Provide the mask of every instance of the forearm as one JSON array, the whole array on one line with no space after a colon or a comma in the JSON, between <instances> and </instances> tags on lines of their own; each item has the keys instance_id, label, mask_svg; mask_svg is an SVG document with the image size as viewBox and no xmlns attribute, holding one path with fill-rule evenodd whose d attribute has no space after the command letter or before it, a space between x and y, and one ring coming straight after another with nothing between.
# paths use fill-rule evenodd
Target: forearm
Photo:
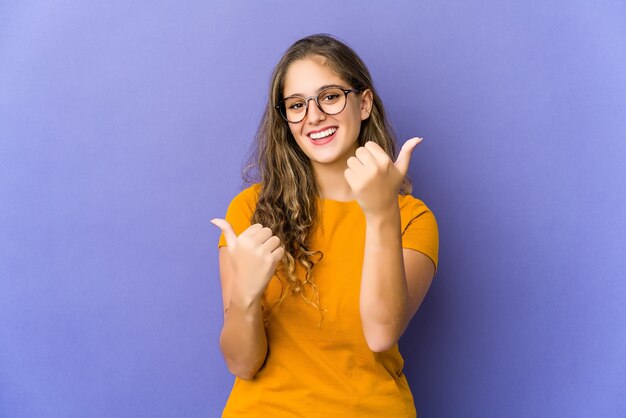
<instances>
[{"instance_id":1,"label":"forearm","mask_svg":"<svg viewBox=\"0 0 626 418\"><path fill-rule=\"evenodd\" d=\"M366 340L373 351L383 351L390 348L397 342L405 327L408 308L408 292L404 268L401 235L400 213L398 207L394 207L385 213L370 215L366 214L366 232L360 296L360 310L363 329Z\"/></svg>"},{"instance_id":2,"label":"forearm","mask_svg":"<svg viewBox=\"0 0 626 418\"><path fill-rule=\"evenodd\" d=\"M239 377L247 380L252 379L264 362L267 352L267 339L263 322L260 299L249 300L233 297L225 314L224 323L220 337L220 348L230 371Z\"/></svg>"}]
</instances>

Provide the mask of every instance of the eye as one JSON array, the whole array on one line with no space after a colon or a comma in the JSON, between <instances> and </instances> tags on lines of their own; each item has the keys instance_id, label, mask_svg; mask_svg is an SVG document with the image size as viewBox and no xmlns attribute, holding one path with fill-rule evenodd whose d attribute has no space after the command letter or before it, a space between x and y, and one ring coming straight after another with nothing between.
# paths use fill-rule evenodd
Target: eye
<instances>
[{"instance_id":1,"label":"eye","mask_svg":"<svg viewBox=\"0 0 626 418\"><path fill-rule=\"evenodd\" d=\"M288 109L296 110L300 109L304 107L304 103L302 102L296 102L289 105L288 104Z\"/></svg>"},{"instance_id":2,"label":"eye","mask_svg":"<svg viewBox=\"0 0 626 418\"><path fill-rule=\"evenodd\" d=\"M322 100L328 101L332 101L337 99L340 96L336 93L328 93L323 96Z\"/></svg>"}]
</instances>

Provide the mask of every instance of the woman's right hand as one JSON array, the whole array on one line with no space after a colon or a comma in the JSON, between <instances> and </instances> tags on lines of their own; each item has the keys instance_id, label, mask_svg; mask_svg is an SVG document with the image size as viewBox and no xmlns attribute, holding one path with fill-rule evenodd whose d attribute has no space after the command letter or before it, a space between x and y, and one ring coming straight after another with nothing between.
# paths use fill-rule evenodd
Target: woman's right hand
<instances>
[{"instance_id":1,"label":"woman's right hand","mask_svg":"<svg viewBox=\"0 0 626 418\"><path fill-rule=\"evenodd\" d=\"M237 236L228 221L217 218L210 221L222 230L225 236L227 247L235 277L231 289L231 299L233 296L247 300L253 300L261 297L284 254L284 250L278 237L273 235L270 229L259 224L252 225Z\"/></svg>"}]
</instances>

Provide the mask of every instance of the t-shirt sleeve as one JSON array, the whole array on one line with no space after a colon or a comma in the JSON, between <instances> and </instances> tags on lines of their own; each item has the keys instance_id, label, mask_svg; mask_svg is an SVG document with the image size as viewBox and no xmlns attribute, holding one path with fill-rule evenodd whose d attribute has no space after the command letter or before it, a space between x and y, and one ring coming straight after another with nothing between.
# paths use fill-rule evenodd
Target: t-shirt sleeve
<instances>
[{"instance_id":1,"label":"t-shirt sleeve","mask_svg":"<svg viewBox=\"0 0 626 418\"><path fill-rule=\"evenodd\" d=\"M251 225L251 220L255 209L257 196L257 188L253 186L244 190L234 197L229 206L226 213L225 220L229 222L233 229L236 235L240 234ZM223 231L219 238L218 248L227 245Z\"/></svg>"},{"instance_id":2,"label":"t-shirt sleeve","mask_svg":"<svg viewBox=\"0 0 626 418\"><path fill-rule=\"evenodd\" d=\"M418 251L429 257L433 261L436 270L438 263L439 238L437 222L433 213L422 201L412 198L411 203L404 208L405 213L409 215L403 225L407 222L402 234L402 247Z\"/></svg>"}]
</instances>

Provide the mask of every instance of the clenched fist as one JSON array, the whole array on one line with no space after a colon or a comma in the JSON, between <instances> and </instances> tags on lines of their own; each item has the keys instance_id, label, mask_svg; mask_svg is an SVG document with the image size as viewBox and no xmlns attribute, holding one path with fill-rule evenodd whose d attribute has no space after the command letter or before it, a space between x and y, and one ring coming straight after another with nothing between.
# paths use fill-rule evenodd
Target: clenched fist
<instances>
[{"instance_id":1,"label":"clenched fist","mask_svg":"<svg viewBox=\"0 0 626 418\"><path fill-rule=\"evenodd\" d=\"M237 236L228 222L223 219L216 218L210 222L219 227L224 233L233 270L235 274L231 290L235 294L247 298L255 299L261 297L284 254L284 250L278 237L274 235L270 229L259 224L252 225Z\"/></svg>"},{"instance_id":2,"label":"clenched fist","mask_svg":"<svg viewBox=\"0 0 626 418\"><path fill-rule=\"evenodd\" d=\"M394 164L385 151L376 143L369 141L364 146L357 149L355 155L347 160L348 167L344 173L345 178L363 211L367 214L375 214L397 205L397 196L404 178L408 170L411 155L414 148L421 142L422 138L415 137L405 142Z\"/></svg>"}]
</instances>

